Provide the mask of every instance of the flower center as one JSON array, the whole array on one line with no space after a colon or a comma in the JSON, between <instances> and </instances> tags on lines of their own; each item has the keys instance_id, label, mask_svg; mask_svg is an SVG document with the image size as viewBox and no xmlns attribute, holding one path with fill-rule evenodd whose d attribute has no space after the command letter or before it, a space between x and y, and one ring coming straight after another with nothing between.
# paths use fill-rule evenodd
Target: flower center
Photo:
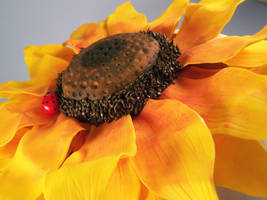
<instances>
[{"instance_id":1,"label":"flower center","mask_svg":"<svg viewBox=\"0 0 267 200\"><path fill-rule=\"evenodd\" d=\"M136 115L142 110L149 98L157 98L166 87L173 82L176 77L181 65L176 61L180 54L178 48L168 41L166 37L160 34L156 34L150 31L146 32L118 34L103 39L80 51L80 53L74 56L68 68L59 75L57 83L57 93L60 103L60 110L68 116L75 117L76 119L98 125L105 122L110 122L123 116L129 114Z\"/></svg>"},{"instance_id":2,"label":"flower center","mask_svg":"<svg viewBox=\"0 0 267 200\"><path fill-rule=\"evenodd\" d=\"M129 34L121 34L105 38L82 50L79 54L74 57L67 70L62 74L63 91L65 96L71 98L78 100L88 97L92 100L96 100L113 93L124 88L135 80L142 74L149 69L155 64L159 50L159 43L152 37L147 34L140 33L134 34L127 33Z\"/></svg>"}]
</instances>

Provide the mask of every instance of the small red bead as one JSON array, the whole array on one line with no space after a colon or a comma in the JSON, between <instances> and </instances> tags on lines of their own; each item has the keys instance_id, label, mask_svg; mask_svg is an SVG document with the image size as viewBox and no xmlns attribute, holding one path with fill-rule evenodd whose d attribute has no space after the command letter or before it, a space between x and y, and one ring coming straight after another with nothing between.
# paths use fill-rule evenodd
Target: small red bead
<instances>
[{"instance_id":1,"label":"small red bead","mask_svg":"<svg viewBox=\"0 0 267 200\"><path fill-rule=\"evenodd\" d=\"M46 94L43 98L42 96L42 109L44 113L49 114L54 114L59 112L59 104L57 96L55 93L50 93Z\"/></svg>"}]
</instances>

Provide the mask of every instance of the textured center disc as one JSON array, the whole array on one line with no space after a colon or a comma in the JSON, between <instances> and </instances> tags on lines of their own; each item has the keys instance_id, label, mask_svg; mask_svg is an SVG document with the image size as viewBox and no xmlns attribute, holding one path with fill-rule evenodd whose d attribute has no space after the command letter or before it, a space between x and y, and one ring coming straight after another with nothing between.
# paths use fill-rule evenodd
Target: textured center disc
<instances>
[{"instance_id":1,"label":"textured center disc","mask_svg":"<svg viewBox=\"0 0 267 200\"><path fill-rule=\"evenodd\" d=\"M141 32L139 33L135 33L119 34L102 39L85 49L82 49L80 53L74 57L67 69L62 73L62 88L64 96L72 99L79 100L86 98L86 97L92 100L100 99L117 91L122 89L134 81L145 72L153 67L157 59L158 53L160 49L158 41L149 35Z\"/></svg>"}]
</instances>

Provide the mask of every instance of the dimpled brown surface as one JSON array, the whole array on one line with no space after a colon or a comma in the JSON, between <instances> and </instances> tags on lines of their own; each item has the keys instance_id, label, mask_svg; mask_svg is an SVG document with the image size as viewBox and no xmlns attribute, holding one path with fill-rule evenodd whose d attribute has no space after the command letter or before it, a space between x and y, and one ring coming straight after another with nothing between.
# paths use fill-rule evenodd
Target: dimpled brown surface
<instances>
[{"instance_id":1,"label":"dimpled brown surface","mask_svg":"<svg viewBox=\"0 0 267 200\"><path fill-rule=\"evenodd\" d=\"M62 73L62 89L65 96L72 99L80 100L87 97L92 100L100 99L121 89L130 84L146 71L152 68L156 61L158 53L160 49L158 42L152 37L147 34L140 32L142 33L130 33L113 35L103 39L82 50L79 54L75 56L66 70Z\"/></svg>"}]
</instances>

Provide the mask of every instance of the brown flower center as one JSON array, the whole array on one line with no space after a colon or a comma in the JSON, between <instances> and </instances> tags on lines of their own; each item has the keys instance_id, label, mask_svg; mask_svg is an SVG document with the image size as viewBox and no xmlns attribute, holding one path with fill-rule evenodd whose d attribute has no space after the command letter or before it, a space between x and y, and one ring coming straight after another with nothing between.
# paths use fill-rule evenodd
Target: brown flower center
<instances>
[{"instance_id":1,"label":"brown flower center","mask_svg":"<svg viewBox=\"0 0 267 200\"><path fill-rule=\"evenodd\" d=\"M113 35L98 41L87 48L81 50L79 54L74 57L66 70L60 74L57 80L57 94L60 104L60 110L68 116L73 117L83 122L87 122L95 125L99 125L105 122L110 122L128 114L135 116L143 109L149 99L159 97L164 89L170 85L176 77L178 72L181 68L177 59L180 55L179 49L171 42L169 42L166 36L148 31L147 32L129 33Z\"/></svg>"},{"instance_id":2,"label":"brown flower center","mask_svg":"<svg viewBox=\"0 0 267 200\"><path fill-rule=\"evenodd\" d=\"M98 99L113 93L125 87L135 80L139 76L149 69L155 64L159 50L159 43L152 37L146 34L140 33L127 33L113 36L103 39L84 49L77 55L73 59L68 68L62 75L62 80L63 92L66 97L78 100L88 97L93 100Z\"/></svg>"}]
</instances>

